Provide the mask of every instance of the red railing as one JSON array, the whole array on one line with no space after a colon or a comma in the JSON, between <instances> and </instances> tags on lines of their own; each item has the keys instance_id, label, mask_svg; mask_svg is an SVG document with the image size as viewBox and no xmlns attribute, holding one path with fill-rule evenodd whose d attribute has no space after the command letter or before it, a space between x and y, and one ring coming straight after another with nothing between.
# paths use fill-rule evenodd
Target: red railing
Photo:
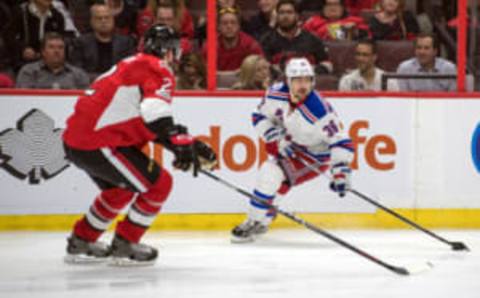
<instances>
[{"instance_id":1,"label":"red railing","mask_svg":"<svg viewBox=\"0 0 480 298\"><path fill-rule=\"evenodd\" d=\"M466 92L466 57L467 53L466 49L467 41L467 0L458 0L458 12L459 22L457 28L457 83L457 90L460 92Z\"/></svg>"}]
</instances>

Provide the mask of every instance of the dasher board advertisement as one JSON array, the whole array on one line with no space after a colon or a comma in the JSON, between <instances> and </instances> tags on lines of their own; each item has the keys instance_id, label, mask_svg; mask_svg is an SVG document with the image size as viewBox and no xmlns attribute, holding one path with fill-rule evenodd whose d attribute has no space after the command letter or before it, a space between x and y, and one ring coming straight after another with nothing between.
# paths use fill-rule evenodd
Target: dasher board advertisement
<instances>
[{"instance_id":1,"label":"dasher board advertisement","mask_svg":"<svg viewBox=\"0 0 480 298\"><path fill-rule=\"evenodd\" d=\"M454 167L458 175L452 182L461 183L461 175L469 175L469 179L477 179L471 148L473 131L454 138L443 155L432 155L433 161L422 162L419 152L429 151L435 142L419 142L419 135L426 134L422 125L429 129L429 119L437 107L431 107L423 101L415 98L328 98L344 123L345 128L356 145L353 180L354 187L371 195L392 208L436 208L440 206L435 198L424 195L428 189L437 187L445 176L438 175L438 169L430 166L432 162L445 167ZM2 95L0 99L0 148L0 185L1 189L0 214L75 214L84 212L98 192L97 188L84 173L64 159L59 138L67 118L72 112L76 97L70 96ZM220 167L216 174L248 190L253 187L259 165L267 157L251 124L251 113L260 101L260 97L220 97L187 96L176 98L173 104L174 116L177 122L187 125L192 134L201 138L213 146L219 155ZM189 174L176 171L171 168L171 155L157 146L146 146L145 152L164 164L174 177L173 191L163 209L163 213L243 213L248 202L236 193L203 176L194 178ZM375 212L372 207L357 199L349 197L340 199L328 189L328 178L320 177L292 190L281 203L285 209L301 212ZM461 185L463 189L457 190L453 184L441 202L449 202L449 207L465 208L478 206L477 201L463 200L457 206L454 197L460 194L479 192L476 185ZM480 114L479 101L455 99L455 102L465 104L461 116L452 116L459 126L468 119L467 127ZM450 148L466 148L462 154L456 152L462 160L444 160ZM437 141L443 139L448 130L430 137ZM448 105L449 101L437 100L438 105ZM429 175L427 180L419 179L418 174ZM420 143L423 151L418 149Z\"/></svg>"}]
</instances>

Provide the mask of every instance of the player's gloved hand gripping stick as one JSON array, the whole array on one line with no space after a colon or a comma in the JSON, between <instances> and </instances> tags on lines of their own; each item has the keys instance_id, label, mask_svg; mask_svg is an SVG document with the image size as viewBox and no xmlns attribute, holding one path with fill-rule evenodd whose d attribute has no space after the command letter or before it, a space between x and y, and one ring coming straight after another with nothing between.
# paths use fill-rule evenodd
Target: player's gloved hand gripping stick
<instances>
[{"instance_id":1,"label":"player's gloved hand gripping stick","mask_svg":"<svg viewBox=\"0 0 480 298\"><path fill-rule=\"evenodd\" d=\"M163 126L156 123L156 127L163 127L158 134L156 141L172 152L175 157L173 163L174 167L183 171L188 171L193 170L193 176L197 177L199 169L204 169L211 170L217 165L217 158L215 152L203 142L196 140L190 135L189 136L187 127L178 124L174 126L172 118L167 118L160 121L163 121Z\"/></svg>"}]
</instances>

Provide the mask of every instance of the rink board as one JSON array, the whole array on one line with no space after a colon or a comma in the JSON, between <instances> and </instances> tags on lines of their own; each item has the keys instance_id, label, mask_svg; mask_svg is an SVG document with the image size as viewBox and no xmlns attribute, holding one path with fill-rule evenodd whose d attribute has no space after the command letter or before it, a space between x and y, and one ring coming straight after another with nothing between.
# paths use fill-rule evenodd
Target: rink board
<instances>
[{"instance_id":1,"label":"rink board","mask_svg":"<svg viewBox=\"0 0 480 298\"><path fill-rule=\"evenodd\" d=\"M480 100L473 98L429 98L372 96L368 97L330 97L331 101L357 147L353 182L357 189L425 224L453 227L480 227L479 172L476 168L476 145L475 130L480 121ZM1 189L0 212L0 229L35 227L34 223L40 220L49 228L69 226L76 217L87 209L98 191L85 174L69 165L51 178L38 163L46 162L37 154L22 163L22 148L36 142L13 142L15 150L5 153L5 140L1 149L0 185ZM197 95L177 97L174 103L175 118L190 128L191 133L206 140L219 152L220 168L216 174L248 190L253 185L258 167L266 156L250 123L250 114L259 101L259 96L231 97L227 96L205 97ZM216 228L238 221L248 203L241 196L205 177L194 179L188 174L174 172L175 181L172 193L155 225L156 228ZM397 223L391 221L373 207L354 197L349 197L339 200L328 190L326 178L319 179L293 190L281 204L284 209L305 214L313 220L343 227L398 227ZM75 96L16 94L12 95L0 95L0 140L8 129L16 129L20 135L30 137L39 131L38 126L47 125L50 130L65 127L65 121L74 108ZM165 164L170 171L171 156L158 147L146 147L145 152ZM31 128L26 120L32 113L33 108L42 113L35 123L37 130ZM54 163L49 169L62 166ZM15 169L21 164L21 170Z\"/></svg>"}]
</instances>

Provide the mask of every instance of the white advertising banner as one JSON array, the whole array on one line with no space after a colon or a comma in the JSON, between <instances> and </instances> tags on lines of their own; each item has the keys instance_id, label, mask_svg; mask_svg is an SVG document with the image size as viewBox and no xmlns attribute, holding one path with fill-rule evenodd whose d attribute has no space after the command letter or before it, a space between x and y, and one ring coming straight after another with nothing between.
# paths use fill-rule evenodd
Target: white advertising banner
<instances>
[{"instance_id":1,"label":"white advertising banner","mask_svg":"<svg viewBox=\"0 0 480 298\"><path fill-rule=\"evenodd\" d=\"M430 102L405 98L333 98L332 103L357 147L354 169L353 184L357 189L370 195L393 208L437 208L445 206L452 208L467 208L480 206L473 198L478 191L479 175L475 168L470 147L476 122L480 121L480 101L459 99L434 101ZM68 115L72 112L75 98L70 96L0 95L0 214L75 214L84 212L97 194L98 190L85 174L60 158L58 137ZM258 139L250 123L251 113L258 103L259 98L219 97L180 97L174 101L174 114L177 121L188 126L192 134L204 137L219 153L220 169L216 174L237 185L248 190L253 186L258 167L265 154L260 148ZM171 170L169 153L164 153L164 164L174 175L174 189L163 209L165 213L237 213L245 211L247 200L237 193L206 177L194 178L189 174ZM328 179L321 177L292 190L282 201L282 208L301 212L374 212L373 207L353 197L339 199L328 188ZM444 185L441 198L427 195L431 190L439 192L438 185ZM424 130L435 126L436 130L432 133ZM439 112L443 115L436 118L431 112ZM444 123L441 128L434 125ZM426 140L419 140L425 134ZM432 148L438 144L442 148Z\"/></svg>"},{"instance_id":2,"label":"white advertising banner","mask_svg":"<svg viewBox=\"0 0 480 298\"><path fill-rule=\"evenodd\" d=\"M464 208L480 208L480 100L461 100L452 99L444 100L422 101L419 108L424 116L419 121L420 126L417 150L418 154L418 176L417 183L418 207L423 208Z\"/></svg>"}]
</instances>

